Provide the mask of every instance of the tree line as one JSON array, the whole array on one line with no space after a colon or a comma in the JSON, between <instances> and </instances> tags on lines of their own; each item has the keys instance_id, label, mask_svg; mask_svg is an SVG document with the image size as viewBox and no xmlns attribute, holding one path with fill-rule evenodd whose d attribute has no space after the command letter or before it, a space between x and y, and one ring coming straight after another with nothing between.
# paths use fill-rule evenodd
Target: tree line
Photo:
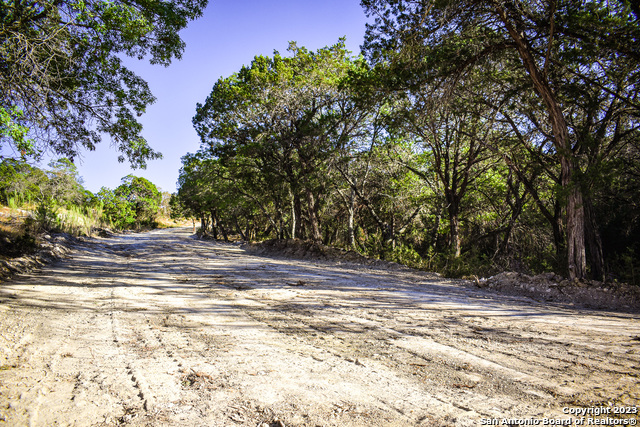
<instances>
[{"instance_id":1,"label":"tree line","mask_svg":"<svg viewBox=\"0 0 640 427\"><path fill-rule=\"evenodd\" d=\"M33 166L24 161L12 159L4 159L0 164L0 203L14 209L24 208L33 213L27 222L25 233L32 236L42 231L57 231L91 235L92 228L105 227L122 230L127 229L153 228L157 226L156 222L163 198L168 205L168 197L164 197L157 187L145 178L129 175L123 178L120 185L114 189L103 187L95 194L84 188L82 179L78 174L76 166L68 159L62 158L49 163L49 168L45 169Z\"/></svg>"},{"instance_id":2,"label":"tree line","mask_svg":"<svg viewBox=\"0 0 640 427\"><path fill-rule=\"evenodd\" d=\"M201 139L200 151L183 156L175 205L201 220L201 231L226 239L231 232L245 238L302 238L348 248L367 254L459 275L505 269L561 272L573 279L619 279L639 283L640 251L640 120L640 20L637 3L626 1L452 1L362 0L362 4L372 23L368 25L362 56L354 56L345 49L344 41L312 52L292 42L287 55L259 56L232 75L218 80L204 103L198 105L192 122Z\"/></svg>"}]
</instances>

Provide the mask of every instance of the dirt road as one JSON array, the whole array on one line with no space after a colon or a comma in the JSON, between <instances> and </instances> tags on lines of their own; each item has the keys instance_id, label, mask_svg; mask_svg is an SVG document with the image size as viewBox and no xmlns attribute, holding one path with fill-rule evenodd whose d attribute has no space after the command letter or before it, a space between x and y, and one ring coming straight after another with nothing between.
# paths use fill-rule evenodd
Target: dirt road
<instances>
[{"instance_id":1,"label":"dirt road","mask_svg":"<svg viewBox=\"0 0 640 427\"><path fill-rule=\"evenodd\" d=\"M529 299L501 296L426 273L403 269L386 269L347 264L280 259L250 255L235 245L194 240L186 228L108 238L76 248L72 257L33 274L0 284L0 425L21 426L88 425L255 426L454 426L480 425L508 418L513 426L520 420L569 419L568 410L637 406L640 401L640 320L635 315L546 307ZM636 420L639 416L611 414L607 417Z\"/></svg>"}]
</instances>

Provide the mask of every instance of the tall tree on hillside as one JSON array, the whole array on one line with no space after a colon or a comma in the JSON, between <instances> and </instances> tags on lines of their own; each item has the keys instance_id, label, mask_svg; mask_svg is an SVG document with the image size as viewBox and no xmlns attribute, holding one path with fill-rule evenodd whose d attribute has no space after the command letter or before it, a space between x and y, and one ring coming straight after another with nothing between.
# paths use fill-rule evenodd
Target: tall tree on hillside
<instances>
[{"instance_id":1,"label":"tall tree on hillside","mask_svg":"<svg viewBox=\"0 0 640 427\"><path fill-rule=\"evenodd\" d=\"M498 70L510 70L508 90L527 91L537 99L539 111L533 118L538 121L541 143L554 153L559 170L561 194L566 203L567 273L573 278L585 278L587 271L585 236L585 217L581 154L585 141L570 128L566 109L573 99L564 98L568 82L577 81L594 86L609 94L637 116L638 106L637 85L627 85L621 92L610 85L621 68L625 67L630 81L637 82L640 75L640 38L639 11L625 0L576 2L557 0L547 0L536 2L489 0L441 1L363 0L362 4L370 16L376 16L375 24L369 26L365 46L373 61L390 63L409 85L426 78L444 87L455 87L459 79L471 70L496 64Z\"/></svg>"},{"instance_id":2,"label":"tall tree on hillside","mask_svg":"<svg viewBox=\"0 0 640 427\"><path fill-rule=\"evenodd\" d=\"M88 0L81 1L55 0L36 1L17 0L2 2L0 9L0 144L7 152L13 149L16 156L37 156L46 149L73 159L83 149L93 150L105 134L120 153L119 161L128 160L133 166L144 167L147 160L160 157L141 135L142 126L137 119L154 100L146 82L122 65L122 55L143 59L148 56L150 63L168 65L173 58L180 58L185 45L177 33L201 14L208 0L149 1L145 0L120 1Z\"/></svg>"},{"instance_id":3,"label":"tall tree on hillside","mask_svg":"<svg viewBox=\"0 0 640 427\"><path fill-rule=\"evenodd\" d=\"M76 166L68 159L62 158L49 163L50 170L47 173L49 180L46 187L51 198L59 205L80 205L81 201L84 196L83 180L79 175Z\"/></svg>"}]
</instances>

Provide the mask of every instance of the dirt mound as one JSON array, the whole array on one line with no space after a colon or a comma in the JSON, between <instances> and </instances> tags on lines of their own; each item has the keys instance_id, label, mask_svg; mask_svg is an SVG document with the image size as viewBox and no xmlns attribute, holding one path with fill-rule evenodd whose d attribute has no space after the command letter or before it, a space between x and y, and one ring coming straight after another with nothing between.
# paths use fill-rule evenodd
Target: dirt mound
<instances>
[{"instance_id":1,"label":"dirt mound","mask_svg":"<svg viewBox=\"0 0 640 427\"><path fill-rule=\"evenodd\" d=\"M513 272L504 272L485 279L474 279L475 284L480 287L508 295L525 296L541 302L567 303L587 308L613 310L631 312L640 312L640 287L619 283L604 283L596 281L579 281L573 282L553 273L546 273L534 276ZM326 246L315 242L296 239L280 240L275 239L257 243L246 244L242 247L253 254L301 259L323 260L381 267L385 269L399 269L408 268L392 262L367 258L353 251L347 251Z\"/></svg>"},{"instance_id":2,"label":"dirt mound","mask_svg":"<svg viewBox=\"0 0 640 427\"><path fill-rule=\"evenodd\" d=\"M16 274L25 273L45 265L53 261L66 257L71 250L70 248L73 244L77 243L77 239L70 235L62 233L60 234L44 234L38 237L38 244L34 243L34 250L30 253L25 253L20 256L15 257L5 256L0 257L0 280L5 280ZM15 242L8 242L7 244L15 244Z\"/></svg>"},{"instance_id":3,"label":"dirt mound","mask_svg":"<svg viewBox=\"0 0 640 427\"><path fill-rule=\"evenodd\" d=\"M604 283L597 281L571 281L553 273L546 273L534 276L512 272L504 272L485 279L479 279L476 283L479 287L493 290L510 295L527 296L542 302L551 302L571 303L588 308L621 310L635 312L640 311L640 287L619 283Z\"/></svg>"},{"instance_id":4,"label":"dirt mound","mask_svg":"<svg viewBox=\"0 0 640 427\"><path fill-rule=\"evenodd\" d=\"M262 242L245 244L243 248L253 254L285 257L297 259L308 259L355 263L363 265L379 266L387 268L402 268L405 267L393 262L368 258L354 251L348 251L337 248L327 246L313 241L296 239L273 239Z\"/></svg>"}]
</instances>

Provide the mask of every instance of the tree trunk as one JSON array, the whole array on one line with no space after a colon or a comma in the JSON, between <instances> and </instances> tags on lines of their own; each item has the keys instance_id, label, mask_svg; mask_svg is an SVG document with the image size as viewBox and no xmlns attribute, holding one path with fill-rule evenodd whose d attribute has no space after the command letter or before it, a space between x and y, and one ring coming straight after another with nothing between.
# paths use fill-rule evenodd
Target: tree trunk
<instances>
[{"instance_id":1,"label":"tree trunk","mask_svg":"<svg viewBox=\"0 0 640 427\"><path fill-rule=\"evenodd\" d=\"M460 257L461 253L461 243L459 231L459 224L458 215L450 215L450 229L451 249L454 254L455 258Z\"/></svg>"},{"instance_id":2,"label":"tree trunk","mask_svg":"<svg viewBox=\"0 0 640 427\"><path fill-rule=\"evenodd\" d=\"M293 193L292 200L292 219L291 230L292 238L300 238L302 233L301 232L302 208L300 198L296 191L296 193Z\"/></svg>"},{"instance_id":3,"label":"tree trunk","mask_svg":"<svg viewBox=\"0 0 640 427\"><path fill-rule=\"evenodd\" d=\"M512 232L515 225L515 218L511 217L508 224L504 231L504 236L502 240L499 239L499 233L496 233L495 240L496 250L494 254L494 257L500 254L506 254L508 249Z\"/></svg>"},{"instance_id":4,"label":"tree trunk","mask_svg":"<svg viewBox=\"0 0 640 427\"><path fill-rule=\"evenodd\" d=\"M322 242L322 234L320 230L320 226L319 219L317 214L317 210L316 201L310 189L306 189L306 196L308 207L308 211L309 223L311 230L311 235L312 239L316 242Z\"/></svg>"},{"instance_id":5,"label":"tree trunk","mask_svg":"<svg viewBox=\"0 0 640 427\"><path fill-rule=\"evenodd\" d=\"M441 245L440 232L439 234L441 220L442 218L442 214L441 207L439 207L436 216L433 230L431 239L433 247L436 252L440 252Z\"/></svg>"},{"instance_id":6,"label":"tree trunk","mask_svg":"<svg viewBox=\"0 0 640 427\"><path fill-rule=\"evenodd\" d=\"M278 213L278 231L277 229L278 235L278 239L282 240L283 239L285 238L285 234L286 234L283 216L283 213L279 208Z\"/></svg>"},{"instance_id":7,"label":"tree trunk","mask_svg":"<svg viewBox=\"0 0 640 427\"><path fill-rule=\"evenodd\" d=\"M586 277L586 252L584 234L585 225L584 222L584 210L581 191L577 188L573 188L569 194L567 208L567 250L569 275L570 279L581 279Z\"/></svg>"},{"instance_id":8,"label":"tree trunk","mask_svg":"<svg viewBox=\"0 0 640 427\"><path fill-rule=\"evenodd\" d=\"M348 245L351 249L356 250L355 235L354 225L355 207L355 193L353 189L351 189L348 210L348 230L347 228Z\"/></svg>"},{"instance_id":9,"label":"tree trunk","mask_svg":"<svg viewBox=\"0 0 640 427\"><path fill-rule=\"evenodd\" d=\"M214 210L213 209L210 213L211 217L211 226L213 237L216 241L218 238L218 222L217 217Z\"/></svg>"},{"instance_id":10,"label":"tree trunk","mask_svg":"<svg viewBox=\"0 0 640 427\"><path fill-rule=\"evenodd\" d=\"M291 231L290 229L291 238L294 239L296 238L297 220L296 210L295 205L295 200L292 196L291 203Z\"/></svg>"},{"instance_id":11,"label":"tree trunk","mask_svg":"<svg viewBox=\"0 0 640 427\"><path fill-rule=\"evenodd\" d=\"M520 14L508 3L495 2L494 6L514 43L523 63L524 68L529 75L535 89L547 108L556 150L560 159L561 175L561 185L567 193L567 205L566 209L567 227L567 268L570 279L583 279L586 275L585 231L584 210L581 191L575 180L576 166L573 159L567 124L562 110L545 76L539 70L530 48L528 41L524 38L524 34L518 31L515 24L509 17L502 7L511 7L514 14Z\"/></svg>"},{"instance_id":12,"label":"tree trunk","mask_svg":"<svg viewBox=\"0 0 640 427\"><path fill-rule=\"evenodd\" d=\"M392 250L394 250L396 246L396 231L395 216L392 216L388 226L387 229L386 235L387 245L390 246Z\"/></svg>"},{"instance_id":13,"label":"tree trunk","mask_svg":"<svg viewBox=\"0 0 640 427\"><path fill-rule=\"evenodd\" d=\"M563 260L566 259L566 246L565 229L563 219L562 205L560 200L556 200L554 207L554 213L550 220L552 227L554 239L554 243L556 250L556 255L558 258Z\"/></svg>"},{"instance_id":14,"label":"tree trunk","mask_svg":"<svg viewBox=\"0 0 640 427\"><path fill-rule=\"evenodd\" d=\"M504 237L501 242L497 233L496 236L496 250L494 257L499 254L506 254L510 241L513 230L518 219L522 212L527 194L526 186L524 194L520 197L519 183L513 183L513 175L510 170L507 182L510 191L513 196L513 203L508 198L507 202L511 208L511 212L508 224L504 231Z\"/></svg>"},{"instance_id":15,"label":"tree trunk","mask_svg":"<svg viewBox=\"0 0 640 427\"><path fill-rule=\"evenodd\" d=\"M461 253L461 243L459 227L459 217L460 203L459 196L455 194L454 190L450 189L445 189L445 197L448 204L447 209L449 221L450 233L450 249L456 258L460 257Z\"/></svg>"},{"instance_id":16,"label":"tree trunk","mask_svg":"<svg viewBox=\"0 0 640 427\"><path fill-rule=\"evenodd\" d=\"M236 230L240 235L242 240L246 241L247 240L246 236L243 232L238 220L237 215L234 219L235 224L236 226Z\"/></svg>"}]
</instances>

